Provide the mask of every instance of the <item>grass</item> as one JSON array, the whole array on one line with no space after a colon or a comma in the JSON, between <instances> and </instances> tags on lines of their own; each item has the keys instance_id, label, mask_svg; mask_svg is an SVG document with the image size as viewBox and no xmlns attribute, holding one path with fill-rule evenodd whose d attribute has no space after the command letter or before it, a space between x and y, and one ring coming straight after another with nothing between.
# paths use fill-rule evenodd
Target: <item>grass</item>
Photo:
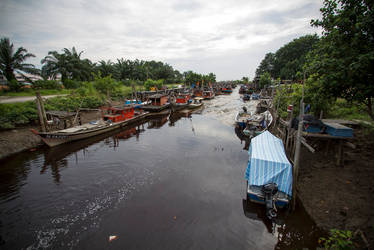
<instances>
[{"instance_id":1,"label":"grass","mask_svg":"<svg viewBox=\"0 0 374 250\"><path fill-rule=\"evenodd\" d=\"M330 107L328 114L328 118L336 118L348 120L360 120L369 122L373 122L373 121L370 117L366 111L366 106L362 104L356 103L352 103L348 102L344 99L338 98L334 104Z\"/></svg>"},{"instance_id":2,"label":"grass","mask_svg":"<svg viewBox=\"0 0 374 250\"><path fill-rule=\"evenodd\" d=\"M20 92L0 92L0 96L18 97L27 96L35 96L36 94L36 90L30 89L25 90ZM69 94L73 91L69 89L63 89L59 90L53 89L43 89L38 91L41 93L39 94L44 95L56 95L65 94Z\"/></svg>"}]
</instances>

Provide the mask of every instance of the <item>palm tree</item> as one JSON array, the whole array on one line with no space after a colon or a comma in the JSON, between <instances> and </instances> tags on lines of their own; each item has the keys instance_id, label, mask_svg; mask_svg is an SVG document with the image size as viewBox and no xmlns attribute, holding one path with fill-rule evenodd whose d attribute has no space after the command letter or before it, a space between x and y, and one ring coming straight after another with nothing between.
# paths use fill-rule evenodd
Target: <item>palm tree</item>
<instances>
[{"instance_id":1,"label":"palm tree","mask_svg":"<svg viewBox=\"0 0 374 250\"><path fill-rule=\"evenodd\" d=\"M61 79L63 83L67 79L72 79L84 81L85 80L90 80L92 77L91 73L93 70L93 65L91 61L87 59L81 59L82 51L78 53L74 47L70 50L64 47L63 52L65 52L61 54L56 51L50 51L46 57L40 61L43 65L42 70L43 74L55 78L57 74L61 74Z\"/></svg>"},{"instance_id":2,"label":"palm tree","mask_svg":"<svg viewBox=\"0 0 374 250\"><path fill-rule=\"evenodd\" d=\"M0 74L4 75L9 82L16 79L14 72L16 72L22 75L26 72L26 73L30 73L37 74L38 71L33 64L24 63L25 60L31 57L35 57L35 55L28 53L26 49L22 47L20 47L15 51L13 43L10 43L9 38L2 38L0 41Z\"/></svg>"}]
</instances>

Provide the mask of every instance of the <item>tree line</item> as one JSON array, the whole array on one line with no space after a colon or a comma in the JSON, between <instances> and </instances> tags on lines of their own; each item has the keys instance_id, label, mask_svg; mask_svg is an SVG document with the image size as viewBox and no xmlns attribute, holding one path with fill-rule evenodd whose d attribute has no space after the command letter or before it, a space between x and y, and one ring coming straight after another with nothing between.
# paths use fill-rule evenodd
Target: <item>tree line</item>
<instances>
[{"instance_id":1,"label":"tree line","mask_svg":"<svg viewBox=\"0 0 374 250\"><path fill-rule=\"evenodd\" d=\"M0 74L4 76L8 82L16 81L15 73L21 74L25 73L37 74L45 79L56 79L61 76L61 81L65 84L69 85L69 81L90 81L94 80L94 75L100 75L104 77L110 76L116 80L126 84L132 81L137 82L140 84L144 83L147 79L160 80L167 84L176 83L181 83L192 84L200 81L215 83L217 78L213 72L206 75L197 73L192 71L187 71L182 73L175 69L169 64L158 61L129 60L123 58L117 59L113 62L110 60L106 61L102 60L94 64L91 60L82 58L83 51L77 51L75 47L70 49L64 48L61 52L55 51L50 51L41 61L42 66L39 70L32 64L26 62L27 59L36 56L22 47L15 49L13 45L7 37L0 40Z\"/></svg>"},{"instance_id":2,"label":"tree line","mask_svg":"<svg viewBox=\"0 0 374 250\"><path fill-rule=\"evenodd\" d=\"M356 102L365 105L368 115L374 120L374 110L373 106L374 86L374 2L365 0L324 0L320 11L322 15L321 19L311 20L311 26L316 27L321 27L323 31L321 36L313 35L308 35L298 38L283 46L274 53L267 53L256 70L256 76L260 77L266 75L274 79L301 80L305 77L313 94L319 96L318 100L325 100L343 98L352 103Z\"/></svg>"}]
</instances>

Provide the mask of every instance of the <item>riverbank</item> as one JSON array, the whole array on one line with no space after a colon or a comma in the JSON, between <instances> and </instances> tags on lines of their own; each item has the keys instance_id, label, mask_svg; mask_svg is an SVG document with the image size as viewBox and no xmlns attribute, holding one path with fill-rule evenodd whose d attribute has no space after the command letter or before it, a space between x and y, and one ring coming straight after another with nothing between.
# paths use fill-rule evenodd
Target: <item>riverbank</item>
<instances>
[{"instance_id":1,"label":"riverbank","mask_svg":"<svg viewBox=\"0 0 374 250\"><path fill-rule=\"evenodd\" d=\"M336 153L332 143L327 153L326 150L326 144L322 142L314 144L316 152L312 153L302 146L301 159L297 189L298 195L308 213L313 219L318 227L327 231L334 229L349 230L356 233L361 247L366 245L359 232L362 231L370 246L374 247L374 204L372 200L374 191L373 181L374 177L374 166L372 157L374 154L374 138L368 135L366 131L362 129L355 129L355 138L352 142L356 147L355 149L344 147L344 167L337 166L335 156Z\"/></svg>"},{"instance_id":2,"label":"riverbank","mask_svg":"<svg viewBox=\"0 0 374 250\"><path fill-rule=\"evenodd\" d=\"M4 159L14 154L29 150L34 150L39 146L43 145L43 143L39 136L32 133L30 129L34 129L39 130L39 127L35 126L29 126L10 130L6 130L0 131L0 160ZM85 123L100 118L100 111L81 111L80 114L82 123Z\"/></svg>"}]
</instances>

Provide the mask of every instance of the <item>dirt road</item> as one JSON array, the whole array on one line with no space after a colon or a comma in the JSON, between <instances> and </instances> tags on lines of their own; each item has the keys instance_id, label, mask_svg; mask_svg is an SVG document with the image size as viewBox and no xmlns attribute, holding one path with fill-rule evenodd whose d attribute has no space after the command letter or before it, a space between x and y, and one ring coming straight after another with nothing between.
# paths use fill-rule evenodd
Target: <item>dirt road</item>
<instances>
[{"instance_id":1,"label":"dirt road","mask_svg":"<svg viewBox=\"0 0 374 250\"><path fill-rule=\"evenodd\" d=\"M31 101L35 100L37 98L34 96L28 96L16 97L0 96L0 103L15 103ZM41 96L46 99L55 97L60 96L66 96L66 94L62 95L53 95Z\"/></svg>"}]
</instances>

